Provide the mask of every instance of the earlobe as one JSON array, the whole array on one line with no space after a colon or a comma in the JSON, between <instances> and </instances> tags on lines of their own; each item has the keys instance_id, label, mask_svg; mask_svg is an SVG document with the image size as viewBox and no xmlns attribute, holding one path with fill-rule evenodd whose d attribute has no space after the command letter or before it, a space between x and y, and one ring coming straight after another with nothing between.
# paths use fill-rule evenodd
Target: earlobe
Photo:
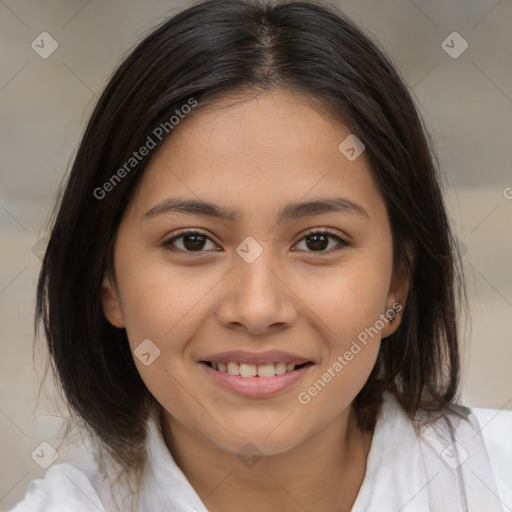
<instances>
[{"instance_id":1,"label":"earlobe","mask_svg":"<svg viewBox=\"0 0 512 512\"><path fill-rule=\"evenodd\" d=\"M409 278L404 276L403 275L395 275L393 278L388 296L387 304L385 313L386 319L385 325L382 331L382 340L395 332L401 324L409 289Z\"/></svg>"},{"instance_id":2,"label":"earlobe","mask_svg":"<svg viewBox=\"0 0 512 512\"><path fill-rule=\"evenodd\" d=\"M406 256L404 261L394 269L386 304L386 310L384 314L388 320L386 321L381 333L382 340L383 339L393 334L400 326L403 316L407 299L409 292L411 277L415 259L413 249L411 243L406 243Z\"/></svg>"},{"instance_id":3,"label":"earlobe","mask_svg":"<svg viewBox=\"0 0 512 512\"><path fill-rule=\"evenodd\" d=\"M101 298L103 310L106 318L114 327L120 328L124 328L124 321L119 300L115 291L111 283L111 280L107 272L105 273L101 289Z\"/></svg>"},{"instance_id":4,"label":"earlobe","mask_svg":"<svg viewBox=\"0 0 512 512\"><path fill-rule=\"evenodd\" d=\"M398 300L396 300L387 308L384 314L386 318L384 327L382 330L382 339L386 338L392 334L397 330L400 325L405 304Z\"/></svg>"}]
</instances>

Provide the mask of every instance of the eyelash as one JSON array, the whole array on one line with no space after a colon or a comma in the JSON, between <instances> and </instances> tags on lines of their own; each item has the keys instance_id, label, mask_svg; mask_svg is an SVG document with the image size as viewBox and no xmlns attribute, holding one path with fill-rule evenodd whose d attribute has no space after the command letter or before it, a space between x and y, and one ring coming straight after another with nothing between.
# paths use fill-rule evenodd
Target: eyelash
<instances>
[{"instance_id":1,"label":"eyelash","mask_svg":"<svg viewBox=\"0 0 512 512\"><path fill-rule=\"evenodd\" d=\"M307 237L315 235L326 235L337 240L340 247L334 250L324 251L306 251L316 256L329 255L337 252L350 245L347 241L343 239L338 235L324 228L316 228L315 230L306 232L303 236L295 245L296 245ZM162 245L168 250L172 252L179 252L191 254L198 254L208 252L203 250L197 251L188 251L175 248L171 245L178 239L193 235L200 235L215 243L206 233L198 230L190 230L184 229L179 231L171 237L163 242Z\"/></svg>"}]
</instances>

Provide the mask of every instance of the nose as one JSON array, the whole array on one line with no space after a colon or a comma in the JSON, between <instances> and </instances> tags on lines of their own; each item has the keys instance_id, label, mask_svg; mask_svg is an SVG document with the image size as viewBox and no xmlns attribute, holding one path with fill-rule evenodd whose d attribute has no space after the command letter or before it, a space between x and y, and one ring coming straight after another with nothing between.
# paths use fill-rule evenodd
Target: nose
<instances>
[{"instance_id":1,"label":"nose","mask_svg":"<svg viewBox=\"0 0 512 512\"><path fill-rule=\"evenodd\" d=\"M263 334L291 326L297 318L297 306L298 298L287 282L283 267L271 260L272 256L264 251L255 261L249 263L237 257L234 263L235 267L227 276L229 280L219 299L216 311L217 320L226 328L242 330L254 334Z\"/></svg>"}]
</instances>

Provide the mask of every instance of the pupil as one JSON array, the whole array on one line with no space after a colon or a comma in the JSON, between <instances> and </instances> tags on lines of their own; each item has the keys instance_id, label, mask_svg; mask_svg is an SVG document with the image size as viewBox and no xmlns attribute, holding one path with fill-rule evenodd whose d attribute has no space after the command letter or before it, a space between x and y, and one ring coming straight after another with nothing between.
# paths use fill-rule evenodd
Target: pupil
<instances>
[{"instance_id":1,"label":"pupil","mask_svg":"<svg viewBox=\"0 0 512 512\"><path fill-rule=\"evenodd\" d=\"M306 238L309 240L313 239L317 240L312 243L307 242L307 244L308 248L314 250L324 250L328 245L328 238L326 235L322 234L313 234L315 235L310 235ZM321 239L320 243L317 239Z\"/></svg>"},{"instance_id":2,"label":"pupil","mask_svg":"<svg viewBox=\"0 0 512 512\"><path fill-rule=\"evenodd\" d=\"M191 250L191 251L195 250L202 249L203 245L204 245L205 237L201 235L187 235L183 240L184 246L185 246L187 250ZM195 240L191 242L193 243L187 243L191 240Z\"/></svg>"}]
</instances>

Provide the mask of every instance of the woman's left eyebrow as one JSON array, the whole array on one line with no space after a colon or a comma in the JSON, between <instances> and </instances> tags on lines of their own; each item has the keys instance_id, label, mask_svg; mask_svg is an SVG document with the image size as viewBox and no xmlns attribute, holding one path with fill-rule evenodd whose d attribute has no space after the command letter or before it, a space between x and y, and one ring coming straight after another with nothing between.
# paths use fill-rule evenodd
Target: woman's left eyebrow
<instances>
[{"instance_id":1,"label":"woman's left eyebrow","mask_svg":"<svg viewBox=\"0 0 512 512\"><path fill-rule=\"evenodd\" d=\"M166 214L179 213L189 215L195 215L206 216L234 222L240 219L241 213L207 201L192 199L166 198L146 212L143 217L144 220L153 218L159 215ZM327 213L345 213L354 214L366 217L369 219L369 215L362 205L350 199L343 197L337 198L323 198L304 202L290 203L284 206L278 213L278 223L288 220L309 216Z\"/></svg>"}]
</instances>

